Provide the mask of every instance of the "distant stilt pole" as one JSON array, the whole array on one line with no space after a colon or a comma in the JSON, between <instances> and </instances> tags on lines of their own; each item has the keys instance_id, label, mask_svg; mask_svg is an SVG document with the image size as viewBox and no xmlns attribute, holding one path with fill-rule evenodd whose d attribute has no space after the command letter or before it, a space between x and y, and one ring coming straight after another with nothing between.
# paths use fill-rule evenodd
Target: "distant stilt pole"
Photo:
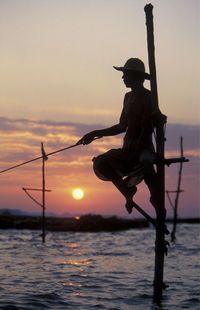
<instances>
[{"instance_id":1,"label":"distant stilt pole","mask_svg":"<svg viewBox=\"0 0 200 310\"><path fill-rule=\"evenodd\" d=\"M45 182L45 162L48 158L48 157L45 152L44 147L42 142L41 145L41 150L42 156L39 157L33 160L42 159L42 187L41 189L33 188L24 188L23 186L22 190L26 193L29 198L42 208L41 226L42 232L41 237L42 235L42 242L45 243L46 230L45 227L45 211L46 207L45 198L45 193L47 192L51 192L51 190L46 189ZM29 192L30 191L41 191L42 193L42 201L40 202L32 196ZM29 161L25 163L32 162L30 161ZM11 168L14 169L14 168L15 167Z\"/></svg>"},{"instance_id":2,"label":"distant stilt pole","mask_svg":"<svg viewBox=\"0 0 200 310\"><path fill-rule=\"evenodd\" d=\"M42 241L45 242L45 161L43 157L42 162Z\"/></svg>"},{"instance_id":3,"label":"distant stilt pole","mask_svg":"<svg viewBox=\"0 0 200 310\"><path fill-rule=\"evenodd\" d=\"M45 162L48 158L46 154L45 153L43 143L41 143L42 160L42 242L45 243L45 238L46 234L45 227L45 207L46 209L45 202L45 191L46 193L45 184Z\"/></svg>"},{"instance_id":4,"label":"distant stilt pole","mask_svg":"<svg viewBox=\"0 0 200 310\"><path fill-rule=\"evenodd\" d=\"M173 228L171 234L171 241L174 242L176 238L175 236L176 232L177 221L178 213L178 204L180 192L182 192L180 188L181 186L181 180L182 174L183 162L180 162L179 172L178 181L177 187L175 200L174 207L174 213ZM180 140L180 156L183 157L183 138L181 135Z\"/></svg>"},{"instance_id":5,"label":"distant stilt pole","mask_svg":"<svg viewBox=\"0 0 200 310\"><path fill-rule=\"evenodd\" d=\"M181 190L181 182L183 163L186 162L181 160L180 162L178 178L177 189L175 190L166 190L166 192L169 203L171 206L173 210L173 228L171 234L171 241L174 242L175 242L176 238L175 233L176 235L176 230L178 215L178 208L179 196L181 192L184 192L184 190ZM184 158L183 155L183 138L181 135L180 140L180 158ZM170 193L174 193L176 194L174 204L170 196Z\"/></svg>"}]
</instances>

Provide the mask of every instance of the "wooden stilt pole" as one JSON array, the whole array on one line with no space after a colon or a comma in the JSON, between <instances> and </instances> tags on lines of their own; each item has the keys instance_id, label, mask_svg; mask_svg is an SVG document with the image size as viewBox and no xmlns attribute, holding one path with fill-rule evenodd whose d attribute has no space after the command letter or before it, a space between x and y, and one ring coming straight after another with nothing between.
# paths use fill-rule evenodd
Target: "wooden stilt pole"
<instances>
[{"instance_id":1,"label":"wooden stilt pole","mask_svg":"<svg viewBox=\"0 0 200 310\"><path fill-rule=\"evenodd\" d=\"M45 184L45 161L48 159L45 153L43 143L41 143L42 160L42 242L45 243L45 238L46 234L45 227L45 207L46 209L45 202L45 191L46 193Z\"/></svg>"},{"instance_id":2,"label":"wooden stilt pole","mask_svg":"<svg viewBox=\"0 0 200 310\"><path fill-rule=\"evenodd\" d=\"M152 103L154 108L154 113L156 116L155 128L156 130L156 149L159 160L157 166L157 186L156 190L157 194L155 207L156 215L156 230L155 253L155 258L154 281L154 289L153 298L155 303L160 303L162 299L163 286L164 264L164 256L166 252L165 231L165 221L166 217L165 202L165 175L164 154L164 145L165 141L164 130L166 119L161 113L159 109L158 100L157 86L156 71L155 56L154 37L153 16L152 12L154 7L150 4L147 4L144 9L146 14L147 37L148 55L150 73L151 79L150 79Z\"/></svg>"},{"instance_id":3,"label":"wooden stilt pole","mask_svg":"<svg viewBox=\"0 0 200 310\"><path fill-rule=\"evenodd\" d=\"M182 191L183 193L183 190L181 190L181 182L182 174L183 162L180 162L178 178L177 189L176 191L166 191L167 193L168 198L171 206L172 206L174 212L173 223L173 228L171 234L171 240L173 243L176 239L176 235L175 237L176 231L177 222L178 214L178 208L179 196ZM180 140L180 156L183 157L183 138L181 135ZM169 195L171 192L176 193L174 204L172 202Z\"/></svg>"},{"instance_id":4,"label":"wooden stilt pole","mask_svg":"<svg viewBox=\"0 0 200 310\"><path fill-rule=\"evenodd\" d=\"M45 242L45 234L46 236L45 229L45 207L46 209L45 202L45 193L43 192L51 192L51 190L45 189L45 182L43 182L43 180L45 181L45 174L43 172L45 172L45 166L42 166L42 185L42 189L32 188L24 188L23 186L22 190L26 193L28 197L32 200L38 205L42 208L42 216L41 220L42 232L41 237L42 235L42 242ZM38 191L42 192L42 202L40 202L33 197L29 192L30 191ZM42 164L45 165L45 163Z\"/></svg>"},{"instance_id":5,"label":"wooden stilt pole","mask_svg":"<svg viewBox=\"0 0 200 310\"><path fill-rule=\"evenodd\" d=\"M42 240L44 244L45 241L45 161L43 157L42 162Z\"/></svg>"},{"instance_id":6,"label":"wooden stilt pole","mask_svg":"<svg viewBox=\"0 0 200 310\"><path fill-rule=\"evenodd\" d=\"M176 232L177 221L178 213L178 205L179 197L181 190L180 188L181 184L182 170L183 166L183 162L180 163L180 164L178 180L176 195L175 199L174 208L174 213L173 228L171 234L171 241L174 242L176 238L175 236ZM180 156L183 157L183 139L181 135L180 140Z\"/></svg>"}]
</instances>

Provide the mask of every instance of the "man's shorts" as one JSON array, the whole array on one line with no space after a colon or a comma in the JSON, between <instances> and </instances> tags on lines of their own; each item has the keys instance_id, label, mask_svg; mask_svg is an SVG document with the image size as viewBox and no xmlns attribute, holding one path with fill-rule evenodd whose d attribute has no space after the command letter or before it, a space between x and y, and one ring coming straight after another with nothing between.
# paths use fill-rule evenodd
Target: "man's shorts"
<instances>
[{"instance_id":1,"label":"man's shorts","mask_svg":"<svg viewBox=\"0 0 200 310\"><path fill-rule=\"evenodd\" d=\"M105 181L109 181L98 169L99 165L103 166L104 163L109 165L111 167L117 172L120 177L130 176L131 186L139 184L143 179L145 173L151 173L155 172L153 165L155 160L155 154L152 150L144 149L139 155L138 159L134 161L134 160L130 159L130 154L128 150L124 148L118 149L112 149L103 154L93 158L93 167L94 171L98 178Z\"/></svg>"}]
</instances>

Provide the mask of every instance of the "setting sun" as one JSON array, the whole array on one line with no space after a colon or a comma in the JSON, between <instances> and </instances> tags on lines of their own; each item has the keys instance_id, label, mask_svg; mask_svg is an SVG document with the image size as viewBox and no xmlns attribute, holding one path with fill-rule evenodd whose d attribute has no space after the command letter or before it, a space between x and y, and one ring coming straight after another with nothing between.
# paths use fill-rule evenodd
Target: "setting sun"
<instances>
[{"instance_id":1,"label":"setting sun","mask_svg":"<svg viewBox=\"0 0 200 310\"><path fill-rule=\"evenodd\" d=\"M77 188L73 190L72 193L72 197L77 200L79 200L83 198L84 196L84 192L81 188Z\"/></svg>"}]
</instances>

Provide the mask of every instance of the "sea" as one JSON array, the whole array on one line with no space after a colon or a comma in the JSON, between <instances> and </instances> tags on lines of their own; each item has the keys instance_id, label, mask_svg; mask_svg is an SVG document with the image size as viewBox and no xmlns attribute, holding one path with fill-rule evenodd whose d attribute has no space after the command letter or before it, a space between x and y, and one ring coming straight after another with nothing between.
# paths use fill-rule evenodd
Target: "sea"
<instances>
[{"instance_id":1,"label":"sea","mask_svg":"<svg viewBox=\"0 0 200 310\"><path fill-rule=\"evenodd\" d=\"M46 242L42 243L39 231L23 230L0 230L0 310L34 310L38 309L67 310L126 310L167 309L173 310L177 309L200 309L200 279L199 266L200 224L186 224L180 223L177 228L176 243L171 243L169 235L166 239L170 242L168 254L165 258L164 280L168 288L164 290L162 303L158 305L154 303L152 298L153 292L155 232L153 227L111 232L84 233L78 232L49 232L46 237Z\"/></svg>"}]
</instances>

